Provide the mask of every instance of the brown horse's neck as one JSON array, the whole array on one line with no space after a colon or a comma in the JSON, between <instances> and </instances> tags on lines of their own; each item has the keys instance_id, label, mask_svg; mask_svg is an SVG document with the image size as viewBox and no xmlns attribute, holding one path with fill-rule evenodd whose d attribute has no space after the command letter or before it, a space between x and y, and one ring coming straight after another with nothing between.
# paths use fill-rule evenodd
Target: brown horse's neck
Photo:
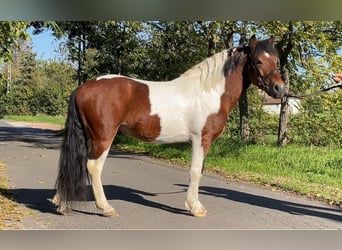
<instances>
[{"instance_id":1,"label":"brown horse's neck","mask_svg":"<svg viewBox=\"0 0 342 250\"><path fill-rule=\"evenodd\" d=\"M226 77L225 86L225 94L224 94L226 101L225 106L226 104L227 115L229 114L231 110L237 103L245 91L246 91L250 84L250 82L248 78L243 76L245 72L244 71L244 67L239 66L238 68L229 73L230 74Z\"/></svg>"}]
</instances>

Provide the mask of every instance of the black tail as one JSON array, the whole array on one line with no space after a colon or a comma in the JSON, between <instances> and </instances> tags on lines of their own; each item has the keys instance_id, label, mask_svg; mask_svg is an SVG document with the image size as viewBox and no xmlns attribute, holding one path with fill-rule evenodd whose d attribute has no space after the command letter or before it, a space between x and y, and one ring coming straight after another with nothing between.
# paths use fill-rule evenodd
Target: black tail
<instances>
[{"instance_id":1,"label":"black tail","mask_svg":"<svg viewBox=\"0 0 342 250\"><path fill-rule=\"evenodd\" d=\"M86 200L87 196L87 191L88 174L86 165L88 156L87 141L87 137L82 123L79 116L76 105L76 99L77 89L71 94L70 98L67 118L65 127L64 136L59 162L59 170L58 177L56 181L56 185L57 193L59 194L60 204L67 202L79 200Z\"/></svg>"}]
</instances>

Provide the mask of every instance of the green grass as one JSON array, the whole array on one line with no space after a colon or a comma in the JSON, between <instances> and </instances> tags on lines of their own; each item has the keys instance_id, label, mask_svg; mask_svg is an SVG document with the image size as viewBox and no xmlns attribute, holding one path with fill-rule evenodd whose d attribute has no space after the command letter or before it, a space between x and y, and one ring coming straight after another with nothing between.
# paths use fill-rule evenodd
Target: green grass
<instances>
[{"instance_id":1,"label":"green grass","mask_svg":"<svg viewBox=\"0 0 342 250\"><path fill-rule=\"evenodd\" d=\"M61 125L64 125L65 121L65 117L46 116L6 116L2 119L16 121L35 122L49 123Z\"/></svg>"}]
</instances>

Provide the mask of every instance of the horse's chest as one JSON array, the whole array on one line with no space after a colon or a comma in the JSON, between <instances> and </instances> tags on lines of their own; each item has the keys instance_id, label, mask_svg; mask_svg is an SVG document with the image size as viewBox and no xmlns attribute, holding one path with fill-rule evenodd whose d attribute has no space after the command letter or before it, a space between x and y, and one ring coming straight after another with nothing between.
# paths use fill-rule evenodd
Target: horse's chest
<instances>
[{"instance_id":1,"label":"horse's chest","mask_svg":"<svg viewBox=\"0 0 342 250\"><path fill-rule=\"evenodd\" d=\"M186 92L178 92L166 91L162 92L151 90L150 95L151 111L150 115L157 115L160 119L160 133L155 142L167 143L189 141L193 134L200 134L209 116L218 112L220 108L220 93L214 92L215 91L201 93L195 90Z\"/></svg>"}]
</instances>

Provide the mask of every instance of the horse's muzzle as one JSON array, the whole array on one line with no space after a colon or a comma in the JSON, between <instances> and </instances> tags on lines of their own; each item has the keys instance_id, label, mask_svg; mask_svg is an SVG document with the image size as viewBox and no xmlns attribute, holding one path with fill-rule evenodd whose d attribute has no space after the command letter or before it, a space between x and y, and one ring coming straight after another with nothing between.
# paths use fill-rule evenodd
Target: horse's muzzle
<instances>
[{"instance_id":1,"label":"horse's muzzle","mask_svg":"<svg viewBox=\"0 0 342 250\"><path fill-rule=\"evenodd\" d=\"M273 83L270 89L270 93L272 96L272 97L276 98L280 98L284 96L286 91L285 84L283 83Z\"/></svg>"}]
</instances>

